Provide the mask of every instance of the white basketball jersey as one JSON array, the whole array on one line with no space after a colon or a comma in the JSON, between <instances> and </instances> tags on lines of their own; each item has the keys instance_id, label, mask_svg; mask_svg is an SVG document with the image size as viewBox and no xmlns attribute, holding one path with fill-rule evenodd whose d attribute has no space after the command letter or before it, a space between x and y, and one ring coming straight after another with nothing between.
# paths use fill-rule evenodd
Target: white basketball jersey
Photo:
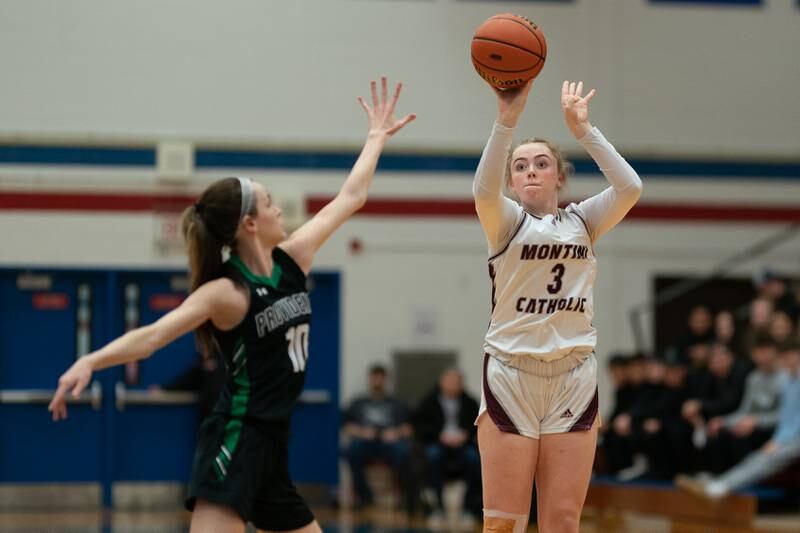
<instances>
[{"instance_id":1,"label":"white basketball jersey","mask_svg":"<svg viewBox=\"0 0 800 533\"><path fill-rule=\"evenodd\" d=\"M489 272L492 284L492 313L484 347L486 352L493 355L528 355L536 359L548 362L560 359L576 349L580 352L591 352L596 344L596 329L592 326L593 308L593 288L597 265L587 227L575 204L571 204L565 209L558 209L557 214L539 218L520 209L521 220L512 232L506 247L489 259Z\"/></svg>"}]
</instances>

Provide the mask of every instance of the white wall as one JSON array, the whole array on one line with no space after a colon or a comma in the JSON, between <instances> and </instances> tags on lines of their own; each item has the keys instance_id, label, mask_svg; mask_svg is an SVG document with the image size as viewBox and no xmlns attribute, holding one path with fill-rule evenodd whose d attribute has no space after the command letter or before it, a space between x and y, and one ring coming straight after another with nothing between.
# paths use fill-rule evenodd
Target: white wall
<instances>
[{"instance_id":1,"label":"white wall","mask_svg":"<svg viewBox=\"0 0 800 533\"><path fill-rule=\"evenodd\" d=\"M389 363L392 350L412 347L453 349L459 352L469 388L479 393L482 337L488 320L490 288L486 267L486 251L480 227L474 218L356 216L336 233L317 255L316 268L341 271L343 284L342 399L347 400L363 388L365 369L375 360ZM595 324L599 332L598 353L603 360L610 351L634 348L628 317L629 310L651 298L653 278L658 275L696 275L709 271L722 260L787 226L760 222L712 223L661 220L657 221L626 221L601 239L595 249L600 263L595 292ZM153 213L76 213L9 211L0 213L0 265L40 265L144 267L181 266L186 260L180 255L162 255L156 248ZM800 185L766 180L762 183L645 178L645 192L641 202L653 204L692 201L700 205L748 203L752 205L795 206L800 195ZM380 174L373 185L372 198L411 197L469 199L470 175ZM287 186L318 195L334 194L342 180L342 173L271 172L251 174L275 191ZM734 274L747 277L765 265L791 272L800 271L800 235L768 254L741 265ZM58 171L38 170L35 186L31 175L0 179L8 191L28 181L27 190L64 190ZM597 176L576 176L570 187L570 197L581 198L599 190L603 181ZM151 178L118 172L106 180L106 188L133 190L137 183L153 182ZM435 331L422 342L414 335L414 313L419 310L433 316ZM101 179L104 171L92 170L82 178L72 175L69 186L80 191ZM349 250L352 238L363 242L363 252L354 254ZM197 187L219 175L198 176ZM601 379L602 401L607 401L607 384ZM650 320L644 317L651 337Z\"/></svg>"},{"instance_id":2,"label":"white wall","mask_svg":"<svg viewBox=\"0 0 800 533\"><path fill-rule=\"evenodd\" d=\"M548 38L549 58L536 86L520 133L543 133L575 150L560 117L557 94L563 78L582 78L598 89L591 117L625 155L775 158L798 159L800 108L793 99L800 77L795 51L800 49L797 3L768 0L762 8L654 6L644 1L616 0L540 3L459 1L401 2L369 0L191 0L112 2L97 0L0 0L0 142L144 143L179 137L203 145L254 147L357 147L366 126L354 96L366 94L368 79L384 73L407 82L400 111L417 111L420 119L392 140L389 148L438 153L443 149L478 154L495 113L492 95L470 66L468 50L472 30L489 15L504 11L518 12L538 21ZM343 399L360 391L366 366L396 349L414 345L412 312L422 310L434 317L436 329L428 344L460 351L471 390L478 392L481 338L487 324L489 291L482 234L474 218L354 218L319 253L318 266L342 271L344 284ZM599 242L600 273L595 293L600 354L633 347L626 311L650 297L653 275L678 273L697 274L782 226L755 221L733 224L662 221L627 221ZM0 265L183 266L184 257L160 255L155 246L153 213L113 213L0 211ZM798 206L799 181L752 178L726 181L645 176L644 202ZM0 190L164 191L150 170L0 166ZM470 175L382 174L375 183L373 197L469 198ZM336 193L343 172L274 171L248 173L274 190L298 197ZM797 239L740 270L746 276L764 263L797 272L800 244ZM582 198L600 189L598 176L578 176L570 188L569 197ZM220 172L200 174L187 188L195 192ZM353 237L365 242L364 253L351 256L348 244Z\"/></svg>"},{"instance_id":3,"label":"white wall","mask_svg":"<svg viewBox=\"0 0 800 533\"><path fill-rule=\"evenodd\" d=\"M211 142L252 142L279 145L356 145L363 136L364 122L354 96L366 93L368 79L385 73L408 84L400 109L419 113L419 121L394 144L414 148L479 149L494 112L493 96L471 68L468 45L473 31L486 17L505 10L527 15L541 25L549 42L549 58L534 90L524 127L563 141L570 140L559 115L559 92L562 79L584 79L599 90L592 109L593 118L626 153L798 156L800 108L792 99L792 89L800 84L800 71L794 52L800 48L800 10L795 2L769 0L762 8L648 4L645 0L617 0L531 3L442 0L423 2L364 0L228 0L140 0L135 2L20 0L0 1L0 66L5 74L0 89L0 134L6 136L48 136L91 139L180 137Z\"/></svg>"}]
</instances>

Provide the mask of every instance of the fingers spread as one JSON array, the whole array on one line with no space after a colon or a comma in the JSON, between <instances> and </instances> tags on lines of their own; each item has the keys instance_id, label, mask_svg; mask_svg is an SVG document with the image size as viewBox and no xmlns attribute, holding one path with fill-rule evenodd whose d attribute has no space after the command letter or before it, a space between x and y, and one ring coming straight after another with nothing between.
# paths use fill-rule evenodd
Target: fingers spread
<instances>
[{"instance_id":1,"label":"fingers spread","mask_svg":"<svg viewBox=\"0 0 800 533\"><path fill-rule=\"evenodd\" d=\"M379 104L378 100L376 83L375 81L371 81L370 83L371 93L373 105L373 109L377 108Z\"/></svg>"},{"instance_id":2,"label":"fingers spread","mask_svg":"<svg viewBox=\"0 0 800 533\"><path fill-rule=\"evenodd\" d=\"M416 114L411 113L399 121L391 128L386 132L390 135L394 134L410 122L416 119Z\"/></svg>"},{"instance_id":3,"label":"fingers spread","mask_svg":"<svg viewBox=\"0 0 800 533\"><path fill-rule=\"evenodd\" d=\"M370 109L362 97L358 96L357 100L361 106L365 111L369 115L371 111Z\"/></svg>"},{"instance_id":4,"label":"fingers spread","mask_svg":"<svg viewBox=\"0 0 800 533\"><path fill-rule=\"evenodd\" d=\"M391 110L394 110L395 105L399 98L402 87L402 82L398 82L396 85L395 91L392 99L391 106Z\"/></svg>"}]
</instances>

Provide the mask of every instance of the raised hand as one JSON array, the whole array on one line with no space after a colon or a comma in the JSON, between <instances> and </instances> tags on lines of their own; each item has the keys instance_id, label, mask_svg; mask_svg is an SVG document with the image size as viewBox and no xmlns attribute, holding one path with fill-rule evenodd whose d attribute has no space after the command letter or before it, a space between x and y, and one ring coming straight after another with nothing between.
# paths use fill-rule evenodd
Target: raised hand
<instances>
[{"instance_id":1,"label":"raised hand","mask_svg":"<svg viewBox=\"0 0 800 533\"><path fill-rule=\"evenodd\" d=\"M512 128L515 127L521 114L524 110L528 96L533 84L533 78L521 87L512 89L501 89L491 86L497 97L498 109L498 115L497 120L501 125Z\"/></svg>"},{"instance_id":2,"label":"raised hand","mask_svg":"<svg viewBox=\"0 0 800 533\"><path fill-rule=\"evenodd\" d=\"M394 93L390 101L388 98L387 83L386 77L381 76L381 92L380 99L378 98L376 82L371 81L372 108L367 104L362 97L358 96L358 101L367 114L368 118L370 134L382 134L390 137L416 118L416 115L412 113L399 120L394 116L395 107L401 91L402 83L397 83Z\"/></svg>"},{"instance_id":3,"label":"raised hand","mask_svg":"<svg viewBox=\"0 0 800 533\"><path fill-rule=\"evenodd\" d=\"M67 418L66 397L67 393L71 391L72 397L77 398L90 382L92 374L92 368L87 364L85 359L78 359L59 379L58 384L58 388L47 409L52 413L52 419L56 421Z\"/></svg>"},{"instance_id":4,"label":"raised hand","mask_svg":"<svg viewBox=\"0 0 800 533\"><path fill-rule=\"evenodd\" d=\"M566 124L575 137L579 139L583 137L592 127L588 120L589 102L596 92L593 88L584 96L582 95L583 89L583 82L581 81L576 83L565 80L562 85L561 100L561 105Z\"/></svg>"}]
</instances>

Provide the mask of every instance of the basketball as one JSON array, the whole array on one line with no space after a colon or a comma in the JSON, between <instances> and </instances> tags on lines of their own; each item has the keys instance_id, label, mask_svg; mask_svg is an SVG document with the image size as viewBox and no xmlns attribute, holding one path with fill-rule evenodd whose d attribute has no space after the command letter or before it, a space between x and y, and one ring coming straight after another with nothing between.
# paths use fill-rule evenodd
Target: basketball
<instances>
[{"instance_id":1,"label":"basketball","mask_svg":"<svg viewBox=\"0 0 800 533\"><path fill-rule=\"evenodd\" d=\"M535 23L521 16L506 13L493 16L480 25L475 32L471 45L471 57L473 65L480 76L493 86L499 88L514 88L522 85L539 74L545 63L547 48L543 32Z\"/></svg>"}]
</instances>

